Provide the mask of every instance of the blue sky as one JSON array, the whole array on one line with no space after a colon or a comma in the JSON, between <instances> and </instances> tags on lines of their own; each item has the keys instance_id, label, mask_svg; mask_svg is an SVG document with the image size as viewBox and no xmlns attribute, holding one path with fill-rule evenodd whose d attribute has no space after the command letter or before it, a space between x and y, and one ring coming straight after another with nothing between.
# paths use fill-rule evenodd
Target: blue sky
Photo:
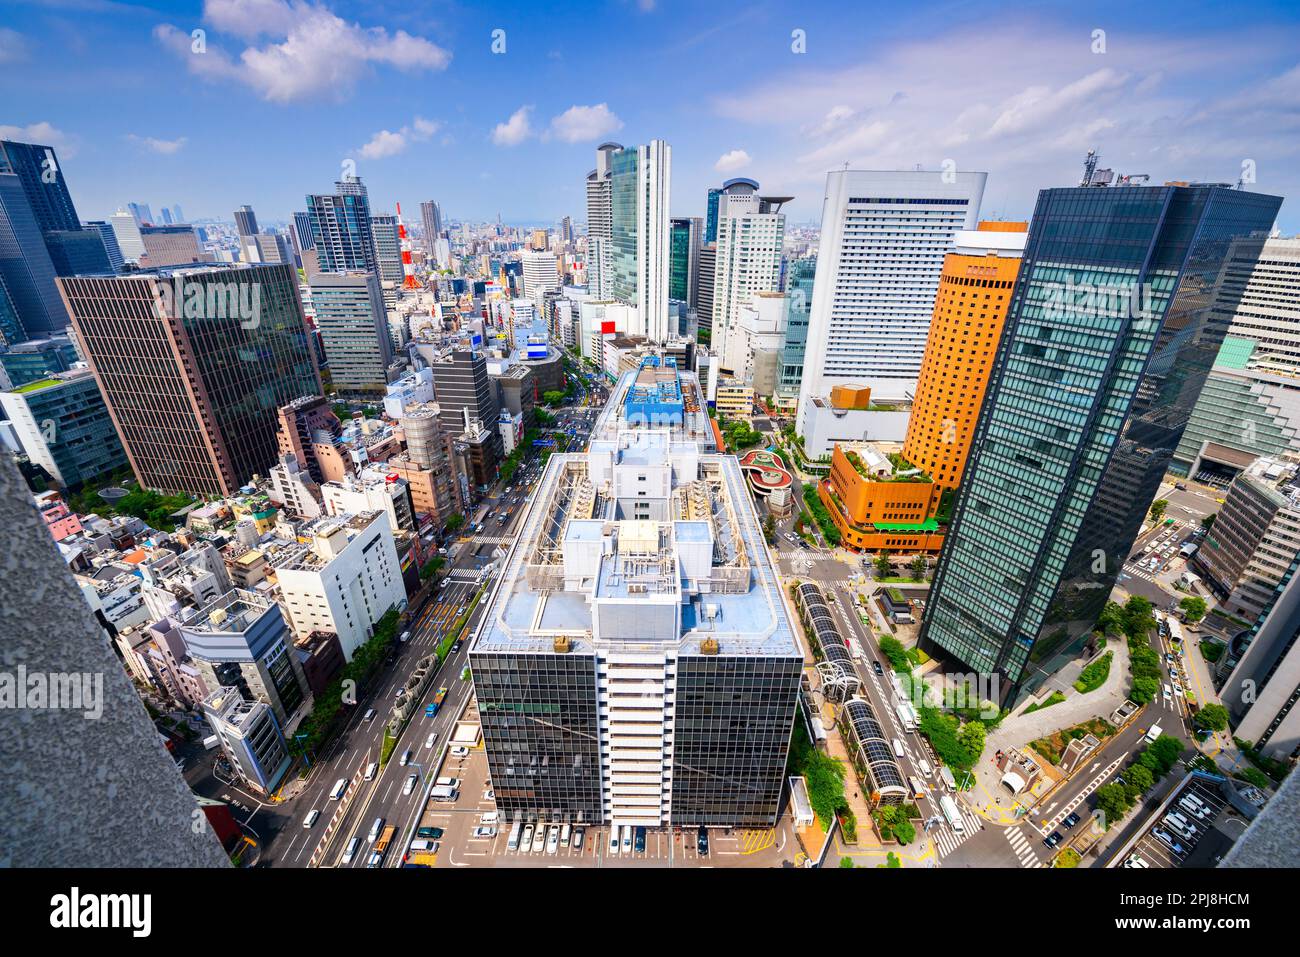
<instances>
[{"instance_id":1,"label":"blue sky","mask_svg":"<svg viewBox=\"0 0 1300 957\"><path fill-rule=\"evenodd\" d=\"M127 201L182 205L189 218L228 217L237 205L251 203L263 221L286 218L310 191L327 190L349 158L368 185L377 212L401 202L413 219L420 200L436 198L449 216L525 223L585 218L583 181L597 143L610 138L631 145L659 136L673 145L673 215L703 215L705 188L732 175L753 176L771 193L793 194L792 220L816 222L827 169L939 167L945 160L990 173L983 214L1027 217L1038 188L1077 182L1084 152L1098 147L1104 166L1163 179L1232 180L1253 169L1256 189L1288 196L1278 223L1289 234L1300 227L1300 6L1265 0L1229 12L1220 5L1160 0L1099 10L1096 4L725 2L626 0L590 4L261 0L137 3L102 0L0 1L0 136L55 144L82 218L102 218ZM493 30L504 30L505 52L493 53ZM205 31L203 52L193 53L195 28Z\"/></svg>"}]
</instances>

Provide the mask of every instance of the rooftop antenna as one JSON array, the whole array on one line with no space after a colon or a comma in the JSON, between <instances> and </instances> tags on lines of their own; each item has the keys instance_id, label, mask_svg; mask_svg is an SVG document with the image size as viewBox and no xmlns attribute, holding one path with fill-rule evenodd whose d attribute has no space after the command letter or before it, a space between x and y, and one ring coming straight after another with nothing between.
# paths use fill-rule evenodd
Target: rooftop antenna
<instances>
[{"instance_id":1,"label":"rooftop antenna","mask_svg":"<svg viewBox=\"0 0 1300 957\"><path fill-rule=\"evenodd\" d=\"M1099 158L1095 150L1089 150L1086 157L1084 167L1084 175L1079 185L1084 188L1092 185L1092 181Z\"/></svg>"}]
</instances>

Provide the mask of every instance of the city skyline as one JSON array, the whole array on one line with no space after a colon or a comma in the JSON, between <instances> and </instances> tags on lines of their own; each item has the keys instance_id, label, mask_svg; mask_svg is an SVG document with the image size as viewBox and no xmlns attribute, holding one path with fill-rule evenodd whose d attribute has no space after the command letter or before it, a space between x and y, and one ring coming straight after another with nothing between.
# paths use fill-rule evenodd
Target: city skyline
<instances>
[{"instance_id":1,"label":"city skyline","mask_svg":"<svg viewBox=\"0 0 1300 957\"><path fill-rule=\"evenodd\" d=\"M1149 27L1101 22L1105 17L1041 11L1010 24L944 9L935 29L932 5L883 19L862 11L871 32L846 30L833 10L774 3L703 12L668 4L625 4L582 12L603 42L575 48L570 24L518 6L484 13L449 9L430 22L409 11L348 4L291 5L280 0L209 0L204 4L80 11L74 29L70 5L12 4L0 45L1 87L22 110L0 118L4 138L54 145L68 170L74 198L85 219L106 219L126 201L182 202L192 219L221 218L248 202L269 222L290 220L307 193L337 179L350 159L373 193L376 213L432 195L456 195L445 214L452 219L546 222L584 215L583 177L598 142L667 140L676 154L672 216L703 215L707 187L740 174L797 198L787 210L791 224L817 221L825 174L848 163L858 168L989 170L985 216L1027 218L1038 188L1073 185L1084 152L1097 147L1116 170L1167 179L1234 182L1246 174L1248 187L1288 196L1297 186L1293 109L1300 77L1294 55L1300 18L1282 3L1253 7L1250 24L1222 24L1211 7L1178 5L1176 23L1152 7ZM91 57L71 57L53 81L28 85L27 73L56 49L85 50L84 24L120 50L110 69ZM83 95L90 84L111 96L148 93L157 107L141 124L92 106ZM1278 227L1294 233L1300 217L1284 206ZM202 29L202 53L191 53L194 29ZM312 149L303 154L302 130L312 130Z\"/></svg>"}]
</instances>

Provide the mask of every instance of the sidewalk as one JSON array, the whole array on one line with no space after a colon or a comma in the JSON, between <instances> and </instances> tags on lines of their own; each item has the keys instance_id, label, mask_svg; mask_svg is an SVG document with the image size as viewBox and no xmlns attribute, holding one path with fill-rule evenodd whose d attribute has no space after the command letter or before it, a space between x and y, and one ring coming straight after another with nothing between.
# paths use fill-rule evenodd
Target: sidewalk
<instances>
[{"instance_id":1,"label":"sidewalk","mask_svg":"<svg viewBox=\"0 0 1300 957\"><path fill-rule=\"evenodd\" d=\"M988 745L996 748L1021 747L1045 735L1071 727L1085 720L1109 715L1126 700L1130 666L1129 648L1125 639L1118 637L1107 642L1104 650L1113 653L1109 674L1101 687L1086 694L1080 694L1071 686L1061 689L1059 685L1051 682L1043 689L1043 697L1049 696L1053 690L1062 690L1067 697L1062 702L1026 715L1020 713L1026 705L1022 705L1018 712L1006 718L988 737Z\"/></svg>"}]
</instances>

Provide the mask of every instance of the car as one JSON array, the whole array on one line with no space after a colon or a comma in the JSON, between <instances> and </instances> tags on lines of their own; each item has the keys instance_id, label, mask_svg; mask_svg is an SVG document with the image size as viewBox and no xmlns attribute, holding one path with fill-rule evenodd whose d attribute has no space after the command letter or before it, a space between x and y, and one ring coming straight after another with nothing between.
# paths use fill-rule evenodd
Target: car
<instances>
[{"instance_id":1,"label":"car","mask_svg":"<svg viewBox=\"0 0 1300 957\"><path fill-rule=\"evenodd\" d=\"M585 827L575 827L572 832L571 843L572 848L576 850L581 849L585 834Z\"/></svg>"},{"instance_id":2,"label":"car","mask_svg":"<svg viewBox=\"0 0 1300 957\"><path fill-rule=\"evenodd\" d=\"M384 828L385 820L383 817L377 817L372 824L367 840L372 843L378 839Z\"/></svg>"},{"instance_id":3,"label":"car","mask_svg":"<svg viewBox=\"0 0 1300 957\"><path fill-rule=\"evenodd\" d=\"M616 825L611 825L609 834L608 851L609 855L613 856L618 854L619 848L619 829Z\"/></svg>"},{"instance_id":4,"label":"car","mask_svg":"<svg viewBox=\"0 0 1300 957\"><path fill-rule=\"evenodd\" d=\"M448 577L444 577L439 583L439 587L440 589L444 587L448 584L450 580Z\"/></svg>"},{"instance_id":5,"label":"car","mask_svg":"<svg viewBox=\"0 0 1300 957\"><path fill-rule=\"evenodd\" d=\"M708 831L704 826L700 826L697 833L697 851L700 856L707 856L709 849Z\"/></svg>"},{"instance_id":6,"label":"car","mask_svg":"<svg viewBox=\"0 0 1300 957\"><path fill-rule=\"evenodd\" d=\"M312 809L306 816L303 822L303 827L309 829L314 825L320 816L320 812L319 809Z\"/></svg>"},{"instance_id":7,"label":"car","mask_svg":"<svg viewBox=\"0 0 1300 957\"><path fill-rule=\"evenodd\" d=\"M872 660L872 666L874 674L878 676L883 676L884 672L881 663L877 660Z\"/></svg>"},{"instance_id":8,"label":"car","mask_svg":"<svg viewBox=\"0 0 1300 957\"><path fill-rule=\"evenodd\" d=\"M431 733L426 737L425 744L426 749L431 749L436 742L438 736L436 731Z\"/></svg>"},{"instance_id":9,"label":"car","mask_svg":"<svg viewBox=\"0 0 1300 957\"><path fill-rule=\"evenodd\" d=\"M1049 848L1056 848L1063 840L1063 836L1059 831L1055 831L1042 842Z\"/></svg>"},{"instance_id":10,"label":"car","mask_svg":"<svg viewBox=\"0 0 1300 957\"><path fill-rule=\"evenodd\" d=\"M370 762L367 766L364 773L364 779L368 781L375 779L378 769L378 764L375 762Z\"/></svg>"},{"instance_id":11,"label":"car","mask_svg":"<svg viewBox=\"0 0 1300 957\"><path fill-rule=\"evenodd\" d=\"M410 637L410 631L408 630L402 633L399 639L402 642L406 642Z\"/></svg>"},{"instance_id":12,"label":"car","mask_svg":"<svg viewBox=\"0 0 1300 957\"><path fill-rule=\"evenodd\" d=\"M380 867L381 865L383 855L378 852L373 852L369 858L366 867L369 869L375 869Z\"/></svg>"},{"instance_id":13,"label":"car","mask_svg":"<svg viewBox=\"0 0 1300 957\"><path fill-rule=\"evenodd\" d=\"M536 828L533 834L531 846L532 853L541 853L544 849L546 838L546 828L544 824L539 824Z\"/></svg>"},{"instance_id":14,"label":"car","mask_svg":"<svg viewBox=\"0 0 1300 957\"><path fill-rule=\"evenodd\" d=\"M1080 815L1076 812L1071 812L1062 822L1067 829L1072 828L1078 824L1081 820Z\"/></svg>"},{"instance_id":15,"label":"car","mask_svg":"<svg viewBox=\"0 0 1300 957\"><path fill-rule=\"evenodd\" d=\"M413 749L407 749L402 755L400 759L400 766L407 766L413 758Z\"/></svg>"},{"instance_id":16,"label":"car","mask_svg":"<svg viewBox=\"0 0 1300 957\"><path fill-rule=\"evenodd\" d=\"M460 648L462 643L460 639L457 639L452 645L450 649L450 654L454 655L458 652Z\"/></svg>"},{"instance_id":17,"label":"car","mask_svg":"<svg viewBox=\"0 0 1300 957\"><path fill-rule=\"evenodd\" d=\"M406 795L413 793L418 783L419 777L417 773L413 773L408 776L403 789L403 794Z\"/></svg>"},{"instance_id":18,"label":"car","mask_svg":"<svg viewBox=\"0 0 1300 957\"><path fill-rule=\"evenodd\" d=\"M483 799L489 801L493 801L495 797L495 793L493 788L487 788L483 793Z\"/></svg>"},{"instance_id":19,"label":"car","mask_svg":"<svg viewBox=\"0 0 1300 957\"><path fill-rule=\"evenodd\" d=\"M633 830L632 825L623 825L621 829L621 849L623 853L628 853L632 850Z\"/></svg>"},{"instance_id":20,"label":"car","mask_svg":"<svg viewBox=\"0 0 1300 957\"><path fill-rule=\"evenodd\" d=\"M646 849L646 829L643 825L635 828L634 843L634 848L639 853L644 853Z\"/></svg>"},{"instance_id":21,"label":"car","mask_svg":"<svg viewBox=\"0 0 1300 957\"><path fill-rule=\"evenodd\" d=\"M559 845L559 825L553 825L549 826L546 842L546 853L553 855L557 853Z\"/></svg>"},{"instance_id":22,"label":"car","mask_svg":"<svg viewBox=\"0 0 1300 957\"><path fill-rule=\"evenodd\" d=\"M415 835L419 838L425 839L438 840L442 838L444 834L444 829L439 827L425 826L418 827Z\"/></svg>"},{"instance_id":23,"label":"car","mask_svg":"<svg viewBox=\"0 0 1300 957\"><path fill-rule=\"evenodd\" d=\"M530 851L534 832L534 825L528 823L525 827L522 833L519 844L519 849L524 852Z\"/></svg>"},{"instance_id":24,"label":"car","mask_svg":"<svg viewBox=\"0 0 1300 957\"><path fill-rule=\"evenodd\" d=\"M1154 828L1151 834L1163 842L1176 854L1183 854L1184 850L1181 844L1171 835L1168 832L1158 828Z\"/></svg>"},{"instance_id":25,"label":"car","mask_svg":"<svg viewBox=\"0 0 1300 957\"><path fill-rule=\"evenodd\" d=\"M1145 860L1136 854L1131 854L1124 862L1122 866L1126 868L1148 868L1149 866Z\"/></svg>"},{"instance_id":26,"label":"car","mask_svg":"<svg viewBox=\"0 0 1300 957\"><path fill-rule=\"evenodd\" d=\"M473 831L472 836L479 839L496 837L497 832L497 828L490 826L478 826Z\"/></svg>"},{"instance_id":27,"label":"car","mask_svg":"<svg viewBox=\"0 0 1300 957\"><path fill-rule=\"evenodd\" d=\"M450 748L450 755L457 757L466 757L469 753L469 749L464 746L458 745Z\"/></svg>"},{"instance_id":28,"label":"car","mask_svg":"<svg viewBox=\"0 0 1300 957\"><path fill-rule=\"evenodd\" d=\"M340 862L346 865L351 863L360 847L360 838L354 837L349 841Z\"/></svg>"},{"instance_id":29,"label":"car","mask_svg":"<svg viewBox=\"0 0 1300 957\"><path fill-rule=\"evenodd\" d=\"M1188 487L1185 483L1180 482L1176 482L1174 486L1176 490L1182 491L1186 491Z\"/></svg>"},{"instance_id":30,"label":"car","mask_svg":"<svg viewBox=\"0 0 1300 957\"><path fill-rule=\"evenodd\" d=\"M363 721L369 722L375 717L376 713L375 708L371 708L366 711L363 717Z\"/></svg>"}]
</instances>

